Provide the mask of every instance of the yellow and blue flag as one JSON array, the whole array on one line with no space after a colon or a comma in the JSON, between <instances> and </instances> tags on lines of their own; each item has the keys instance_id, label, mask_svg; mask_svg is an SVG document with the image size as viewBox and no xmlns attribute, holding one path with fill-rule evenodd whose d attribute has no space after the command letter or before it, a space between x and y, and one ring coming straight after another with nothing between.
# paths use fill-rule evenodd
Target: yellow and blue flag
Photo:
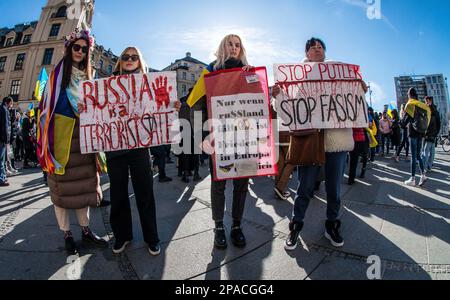
<instances>
[{"instance_id":1,"label":"yellow and blue flag","mask_svg":"<svg viewBox=\"0 0 450 300\"><path fill-rule=\"evenodd\" d=\"M201 77L200 78L195 85L189 97L188 96L187 104L192 108L202 97L206 95L205 75L209 74L211 72L206 68L205 68L202 73Z\"/></svg>"},{"instance_id":2,"label":"yellow and blue flag","mask_svg":"<svg viewBox=\"0 0 450 300\"><path fill-rule=\"evenodd\" d=\"M46 84L48 80L48 76L46 71L43 67L39 75L38 80L36 84L34 96L39 101L41 101L42 95L44 91L45 87Z\"/></svg>"}]
</instances>

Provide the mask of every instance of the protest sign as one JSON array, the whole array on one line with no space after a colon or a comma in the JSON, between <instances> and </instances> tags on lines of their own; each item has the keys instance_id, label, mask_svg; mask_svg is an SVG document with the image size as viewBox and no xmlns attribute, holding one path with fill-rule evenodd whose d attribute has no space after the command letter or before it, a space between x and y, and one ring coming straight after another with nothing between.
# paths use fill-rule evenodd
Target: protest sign
<instances>
[{"instance_id":1,"label":"protest sign","mask_svg":"<svg viewBox=\"0 0 450 300\"><path fill-rule=\"evenodd\" d=\"M362 83L362 77L359 66L355 65L336 62L326 62L322 63L276 64L274 68L275 83L281 87L282 91L277 98L277 112L283 126L287 126L292 131L297 131L309 129L359 128L366 128L368 123L368 108Z\"/></svg>"},{"instance_id":2,"label":"protest sign","mask_svg":"<svg viewBox=\"0 0 450 300\"><path fill-rule=\"evenodd\" d=\"M223 180L275 175L277 170L269 100L266 68L260 67L246 73L240 69L227 70L211 73L205 76L205 80L211 136L214 141L213 168L214 180Z\"/></svg>"},{"instance_id":3,"label":"protest sign","mask_svg":"<svg viewBox=\"0 0 450 300\"><path fill-rule=\"evenodd\" d=\"M177 100L176 72L161 72L160 73L138 74L123 75L102 79L81 82L79 86L81 98L81 103L84 108L80 113L80 139L82 154L146 148L161 145L179 143L179 126L174 125L178 119L178 114L174 108L174 104Z\"/></svg>"}]
</instances>

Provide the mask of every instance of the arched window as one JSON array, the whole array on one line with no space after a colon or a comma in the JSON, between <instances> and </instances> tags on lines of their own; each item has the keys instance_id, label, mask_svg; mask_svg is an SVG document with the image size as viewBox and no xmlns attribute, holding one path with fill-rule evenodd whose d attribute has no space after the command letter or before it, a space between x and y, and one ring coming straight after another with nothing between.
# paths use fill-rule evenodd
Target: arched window
<instances>
[{"instance_id":1,"label":"arched window","mask_svg":"<svg viewBox=\"0 0 450 300\"><path fill-rule=\"evenodd\" d=\"M61 6L58 10L55 16L56 18L60 18L68 16L67 15L67 7L65 6Z\"/></svg>"}]
</instances>

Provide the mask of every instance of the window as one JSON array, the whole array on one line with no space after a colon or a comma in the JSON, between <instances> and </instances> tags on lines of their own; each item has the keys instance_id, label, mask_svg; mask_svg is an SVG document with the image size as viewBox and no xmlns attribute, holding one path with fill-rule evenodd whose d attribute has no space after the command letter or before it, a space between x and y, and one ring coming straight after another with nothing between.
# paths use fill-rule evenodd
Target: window
<instances>
[{"instance_id":1,"label":"window","mask_svg":"<svg viewBox=\"0 0 450 300\"><path fill-rule=\"evenodd\" d=\"M187 91L187 89L186 85L182 85L182 92L183 96L185 96Z\"/></svg>"},{"instance_id":2,"label":"window","mask_svg":"<svg viewBox=\"0 0 450 300\"><path fill-rule=\"evenodd\" d=\"M61 29L61 24L53 24L51 28L51 29L49 37L57 37L59 33L60 27Z\"/></svg>"},{"instance_id":3,"label":"window","mask_svg":"<svg viewBox=\"0 0 450 300\"><path fill-rule=\"evenodd\" d=\"M43 59L42 65L49 65L51 64L54 51L53 47L48 49L45 49L45 51Z\"/></svg>"},{"instance_id":4,"label":"window","mask_svg":"<svg viewBox=\"0 0 450 300\"><path fill-rule=\"evenodd\" d=\"M58 18L66 17L67 13L67 7L65 6L61 6L63 7L60 7L56 13L55 17Z\"/></svg>"},{"instance_id":5,"label":"window","mask_svg":"<svg viewBox=\"0 0 450 300\"><path fill-rule=\"evenodd\" d=\"M109 65L108 68L108 74L112 74L113 73L113 69L112 65Z\"/></svg>"},{"instance_id":6,"label":"window","mask_svg":"<svg viewBox=\"0 0 450 300\"><path fill-rule=\"evenodd\" d=\"M185 72L183 72L182 77L183 80L186 80L187 78L187 73Z\"/></svg>"},{"instance_id":7,"label":"window","mask_svg":"<svg viewBox=\"0 0 450 300\"><path fill-rule=\"evenodd\" d=\"M6 47L13 45L14 38L8 38L6 42L6 46L5 44Z\"/></svg>"},{"instance_id":8,"label":"window","mask_svg":"<svg viewBox=\"0 0 450 300\"><path fill-rule=\"evenodd\" d=\"M194 81L195 81L195 74L191 74L191 80Z\"/></svg>"},{"instance_id":9,"label":"window","mask_svg":"<svg viewBox=\"0 0 450 300\"><path fill-rule=\"evenodd\" d=\"M99 63L99 69L102 70L104 65L104 64L103 60L100 60Z\"/></svg>"},{"instance_id":10,"label":"window","mask_svg":"<svg viewBox=\"0 0 450 300\"><path fill-rule=\"evenodd\" d=\"M18 96L20 93L21 80L13 80L11 86L10 95L13 96Z\"/></svg>"},{"instance_id":11,"label":"window","mask_svg":"<svg viewBox=\"0 0 450 300\"><path fill-rule=\"evenodd\" d=\"M32 35L25 35L23 39L23 44L27 44L31 42L31 39Z\"/></svg>"},{"instance_id":12,"label":"window","mask_svg":"<svg viewBox=\"0 0 450 300\"><path fill-rule=\"evenodd\" d=\"M6 61L7 57L5 55L4 57L0 57L0 72L4 72Z\"/></svg>"},{"instance_id":13,"label":"window","mask_svg":"<svg viewBox=\"0 0 450 300\"><path fill-rule=\"evenodd\" d=\"M25 54L18 54L15 66L15 70L22 70L23 68L25 58Z\"/></svg>"}]
</instances>

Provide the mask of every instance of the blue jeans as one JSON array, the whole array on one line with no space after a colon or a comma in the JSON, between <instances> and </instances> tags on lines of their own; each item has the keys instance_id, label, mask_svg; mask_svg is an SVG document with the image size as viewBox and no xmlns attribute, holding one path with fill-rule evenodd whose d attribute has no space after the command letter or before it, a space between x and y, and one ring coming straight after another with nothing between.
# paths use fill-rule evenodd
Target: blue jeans
<instances>
[{"instance_id":1,"label":"blue jeans","mask_svg":"<svg viewBox=\"0 0 450 300\"><path fill-rule=\"evenodd\" d=\"M0 183L5 183L7 179L6 176L6 144L2 143L0 143Z\"/></svg>"},{"instance_id":2,"label":"blue jeans","mask_svg":"<svg viewBox=\"0 0 450 300\"><path fill-rule=\"evenodd\" d=\"M336 221L339 215L341 204L341 184L345 167L347 152L339 152L337 153L326 153L325 175L326 175L327 208L327 219L330 221ZM313 196L316 179L320 171L320 167L315 166L299 167L298 168L299 185L294 204L294 208L292 222L299 223L303 222L310 200Z\"/></svg>"},{"instance_id":3,"label":"blue jeans","mask_svg":"<svg viewBox=\"0 0 450 300\"><path fill-rule=\"evenodd\" d=\"M412 177L415 177L416 173L417 163L418 160L421 173L422 175L424 172L424 164L422 158L422 151L423 138L410 138L411 156L412 154L411 165L411 173Z\"/></svg>"},{"instance_id":4,"label":"blue jeans","mask_svg":"<svg viewBox=\"0 0 450 300\"><path fill-rule=\"evenodd\" d=\"M423 155L422 160L423 158L424 165L427 170L431 170L432 167L434 162L435 154L435 142L426 141L424 146Z\"/></svg>"}]
</instances>

